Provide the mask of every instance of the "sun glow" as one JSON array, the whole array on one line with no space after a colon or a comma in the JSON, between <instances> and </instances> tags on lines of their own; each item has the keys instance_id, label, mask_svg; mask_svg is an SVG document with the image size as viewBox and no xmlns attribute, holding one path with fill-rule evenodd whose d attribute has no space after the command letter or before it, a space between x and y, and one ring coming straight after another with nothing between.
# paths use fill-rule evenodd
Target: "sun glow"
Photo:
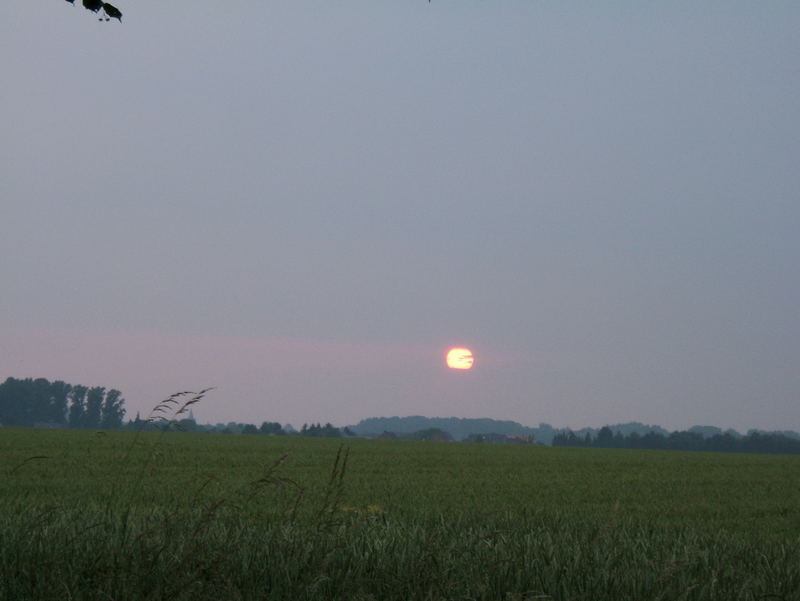
<instances>
[{"instance_id":1,"label":"sun glow","mask_svg":"<svg viewBox=\"0 0 800 601\"><path fill-rule=\"evenodd\" d=\"M446 359L446 363L449 368L461 370L468 370L472 368L474 363L474 357L472 352L470 349L462 347L456 347L451 349L447 352Z\"/></svg>"}]
</instances>

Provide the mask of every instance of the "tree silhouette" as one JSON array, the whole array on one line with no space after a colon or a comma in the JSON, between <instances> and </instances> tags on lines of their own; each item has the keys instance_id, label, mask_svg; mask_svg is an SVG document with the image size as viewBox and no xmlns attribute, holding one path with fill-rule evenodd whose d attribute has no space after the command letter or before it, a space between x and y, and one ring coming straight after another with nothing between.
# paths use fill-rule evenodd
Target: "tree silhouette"
<instances>
[{"instance_id":1,"label":"tree silhouette","mask_svg":"<svg viewBox=\"0 0 800 601\"><path fill-rule=\"evenodd\" d=\"M66 426L77 428L120 428L125 413L124 401L119 390L111 389L106 394L104 386L90 388L80 385L73 385L60 381L51 382L44 378L17 379L9 377L0 386L0 424L27 427L45 424L49 427Z\"/></svg>"}]
</instances>

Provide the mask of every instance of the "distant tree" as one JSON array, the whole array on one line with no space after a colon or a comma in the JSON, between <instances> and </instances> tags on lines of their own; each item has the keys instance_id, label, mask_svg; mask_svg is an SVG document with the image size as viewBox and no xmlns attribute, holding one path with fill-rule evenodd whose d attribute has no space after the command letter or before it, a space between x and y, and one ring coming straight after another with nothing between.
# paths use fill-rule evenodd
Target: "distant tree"
<instances>
[{"instance_id":1,"label":"distant tree","mask_svg":"<svg viewBox=\"0 0 800 601\"><path fill-rule=\"evenodd\" d=\"M242 434L259 434L259 430L255 425L251 424L245 424L243 428L242 429Z\"/></svg>"},{"instance_id":2,"label":"distant tree","mask_svg":"<svg viewBox=\"0 0 800 601\"><path fill-rule=\"evenodd\" d=\"M447 432L438 428L427 428L413 433L412 437L417 440L430 441L452 441L452 436Z\"/></svg>"},{"instance_id":3,"label":"distant tree","mask_svg":"<svg viewBox=\"0 0 800 601\"><path fill-rule=\"evenodd\" d=\"M66 425L73 427L84 427L87 423L87 410L91 419L96 415L102 415L104 388L92 389L91 407L88 399L89 388L79 385L72 385L60 380L51 382L44 378L31 378L21 379L8 378L0 386L0 422L7 425L32 426L38 423ZM116 422L121 426L122 402L119 391L115 391L112 404L121 418Z\"/></svg>"},{"instance_id":4,"label":"distant tree","mask_svg":"<svg viewBox=\"0 0 800 601\"><path fill-rule=\"evenodd\" d=\"M320 436L327 437L341 437L342 435L341 431L330 423L326 423L320 430Z\"/></svg>"},{"instance_id":5,"label":"distant tree","mask_svg":"<svg viewBox=\"0 0 800 601\"><path fill-rule=\"evenodd\" d=\"M0 403L0 420L4 425L27 426L32 426L34 422L44 419L37 414L43 407L44 403L39 402L37 396L42 397L46 394L36 390L40 387L31 378L21 379L8 378L3 385L3 399Z\"/></svg>"},{"instance_id":6,"label":"distant tree","mask_svg":"<svg viewBox=\"0 0 800 601\"><path fill-rule=\"evenodd\" d=\"M531 428L523 426L517 422L496 420L485 418L431 418L420 416L407 416L409 417L369 418L365 419L349 428L358 435L365 436L377 436L383 431L396 432L400 438L408 438L415 432L430 428L438 428L451 434L454 439L463 440L473 433L483 434L490 433L497 433L512 436L532 436L549 444L556 432L549 424L540 424L540 428Z\"/></svg>"},{"instance_id":7,"label":"distant tree","mask_svg":"<svg viewBox=\"0 0 800 601\"><path fill-rule=\"evenodd\" d=\"M800 454L800 438L779 432L774 433L761 434L762 445L757 449L761 452L778 453L787 453Z\"/></svg>"},{"instance_id":8,"label":"distant tree","mask_svg":"<svg viewBox=\"0 0 800 601\"><path fill-rule=\"evenodd\" d=\"M653 431L652 431L642 436L641 440L642 448L653 449L662 449L666 448L666 438L662 435Z\"/></svg>"},{"instance_id":9,"label":"distant tree","mask_svg":"<svg viewBox=\"0 0 800 601\"><path fill-rule=\"evenodd\" d=\"M79 428L83 426L86 406L86 396L88 391L88 387L81 385L75 385L69 393L70 403L68 415L68 423L71 428Z\"/></svg>"},{"instance_id":10,"label":"distant tree","mask_svg":"<svg viewBox=\"0 0 800 601\"><path fill-rule=\"evenodd\" d=\"M304 430L301 430L301 435L313 437L319 437L323 435L323 428L320 423L312 424L308 426L304 425Z\"/></svg>"},{"instance_id":11,"label":"distant tree","mask_svg":"<svg viewBox=\"0 0 800 601\"><path fill-rule=\"evenodd\" d=\"M696 425L691 427L688 431L692 433L700 434L702 438L709 438L715 435L723 433L721 429L717 427L711 426L706 426Z\"/></svg>"},{"instance_id":12,"label":"distant tree","mask_svg":"<svg viewBox=\"0 0 800 601\"><path fill-rule=\"evenodd\" d=\"M671 449L682 450L703 450L705 447L705 440L701 432L691 431L676 431L671 433L667 438L667 447Z\"/></svg>"},{"instance_id":13,"label":"distant tree","mask_svg":"<svg viewBox=\"0 0 800 601\"><path fill-rule=\"evenodd\" d=\"M67 424L68 402L68 397L72 387L71 385L59 380L50 384L51 394L51 409L47 420L60 424Z\"/></svg>"},{"instance_id":14,"label":"distant tree","mask_svg":"<svg viewBox=\"0 0 800 601\"><path fill-rule=\"evenodd\" d=\"M626 447L636 449L641 448L641 435L637 432L633 432L626 437Z\"/></svg>"},{"instance_id":15,"label":"distant tree","mask_svg":"<svg viewBox=\"0 0 800 601\"><path fill-rule=\"evenodd\" d=\"M694 451L741 452L800 454L800 439L785 435L779 432L768 433L752 430L744 437L734 431L714 434L709 437L704 437L703 432L710 432L712 428L703 426L703 429L695 428L688 431L674 431L665 436L658 430L652 430L643 436L636 431L632 431L622 439L624 447L632 449L660 449ZM553 438L553 446L585 446L585 441L570 431L562 431ZM593 446L601 446L608 438L608 434L601 429ZM619 431L611 438L613 446L619 446Z\"/></svg>"},{"instance_id":16,"label":"distant tree","mask_svg":"<svg viewBox=\"0 0 800 601\"><path fill-rule=\"evenodd\" d=\"M535 444L536 442L535 437L531 435L524 436L518 435L509 435L497 433L487 433L483 434L471 434L463 440L466 442L500 444Z\"/></svg>"},{"instance_id":17,"label":"distant tree","mask_svg":"<svg viewBox=\"0 0 800 601\"><path fill-rule=\"evenodd\" d=\"M718 434L713 436L707 440L707 450L725 452L732 452L737 450L738 444L738 439L728 433Z\"/></svg>"},{"instance_id":18,"label":"distant tree","mask_svg":"<svg viewBox=\"0 0 800 601\"><path fill-rule=\"evenodd\" d=\"M612 431L608 426L605 426L600 429L594 442L594 446L601 447L609 447L613 446L614 439L614 435Z\"/></svg>"},{"instance_id":19,"label":"distant tree","mask_svg":"<svg viewBox=\"0 0 800 601\"><path fill-rule=\"evenodd\" d=\"M191 418L183 418L174 423L175 428L179 431L186 432L194 432L198 430L198 426L196 421Z\"/></svg>"},{"instance_id":20,"label":"distant tree","mask_svg":"<svg viewBox=\"0 0 800 601\"><path fill-rule=\"evenodd\" d=\"M31 426L37 422L55 422L55 402L50 382L43 378L33 379L29 378L23 379L8 378L0 387L0 422L6 425L25 426Z\"/></svg>"},{"instance_id":21,"label":"distant tree","mask_svg":"<svg viewBox=\"0 0 800 601\"><path fill-rule=\"evenodd\" d=\"M276 422L263 422L259 428L259 433L266 435L284 435L285 433L280 423Z\"/></svg>"},{"instance_id":22,"label":"distant tree","mask_svg":"<svg viewBox=\"0 0 800 601\"><path fill-rule=\"evenodd\" d=\"M124 400L120 391L115 389L110 389L106 394L101 407L100 427L107 429L112 429L121 428L123 424L123 420L126 410L123 408Z\"/></svg>"},{"instance_id":23,"label":"distant tree","mask_svg":"<svg viewBox=\"0 0 800 601\"><path fill-rule=\"evenodd\" d=\"M22 404L19 393L22 387L19 380L14 378L8 377L0 387L0 424L11 426L20 425L22 414Z\"/></svg>"},{"instance_id":24,"label":"distant tree","mask_svg":"<svg viewBox=\"0 0 800 601\"><path fill-rule=\"evenodd\" d=\"M31 425L37 422L50 422L52 417L51 386L50 382L44 378L38 378L32 381L28 380L25 381L29 389L27 396L27 408L26 412Z\"/></svg>"},{"instance_id":25,"label":"distant tree","mask_svg":"<svg viewBox=\"0 0 800 601\"><path fill-rule=\"evenodd\" d=\"M585 438L581 438L572 430L568 429L568 430L560 432L554 436L552 444L554 446L569 446L576 447L585 446Z\"/></svg>"},{"instance_id":26,"label":"distant tree","mask_svg":"<svg viewBox=\"0 0 800 601\"><path fill-rule=\"evenodd\" d=\"M82 427L87 428L97 428L101 427L102 408L105 395L105 388L97 386L89 389L86 398L86 405Z\"/></svg>"}]
</instances>

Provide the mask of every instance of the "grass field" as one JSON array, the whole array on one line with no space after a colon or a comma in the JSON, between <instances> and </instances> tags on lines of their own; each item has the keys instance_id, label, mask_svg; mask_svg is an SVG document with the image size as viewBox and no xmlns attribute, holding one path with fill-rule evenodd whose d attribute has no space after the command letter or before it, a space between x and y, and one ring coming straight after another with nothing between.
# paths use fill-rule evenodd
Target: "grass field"
<instances>
[{"instance_id":1,"label":"grass field","mask_svg":"<svg viewBox=\"0 0 800 601\"><path fill-rule=\"evenodd\" d=\"M800 599L800 457L586 449L446 443L197 434L27 430L0 428L0 600L47 599L276 599L620 600L631 599Z\"/></svg>"}]
</instances>

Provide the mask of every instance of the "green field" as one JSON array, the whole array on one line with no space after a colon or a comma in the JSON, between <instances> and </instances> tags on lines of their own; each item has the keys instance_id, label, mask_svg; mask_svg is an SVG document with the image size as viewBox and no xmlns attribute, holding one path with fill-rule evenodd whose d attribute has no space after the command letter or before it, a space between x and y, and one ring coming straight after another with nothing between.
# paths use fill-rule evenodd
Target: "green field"
<instances>
[{"instance_id":1,"label":"green field","mask_svg":"<svg viewBox=\"0 0 800 601\"><path fill-rule=\"evenodd\" d=\"M49 599L242 599L463 600L800 599L800 456L782 456L611 450L421 442L169 433L57 431L0 428L0 600Z\"/></svg>"}]
</instances>

